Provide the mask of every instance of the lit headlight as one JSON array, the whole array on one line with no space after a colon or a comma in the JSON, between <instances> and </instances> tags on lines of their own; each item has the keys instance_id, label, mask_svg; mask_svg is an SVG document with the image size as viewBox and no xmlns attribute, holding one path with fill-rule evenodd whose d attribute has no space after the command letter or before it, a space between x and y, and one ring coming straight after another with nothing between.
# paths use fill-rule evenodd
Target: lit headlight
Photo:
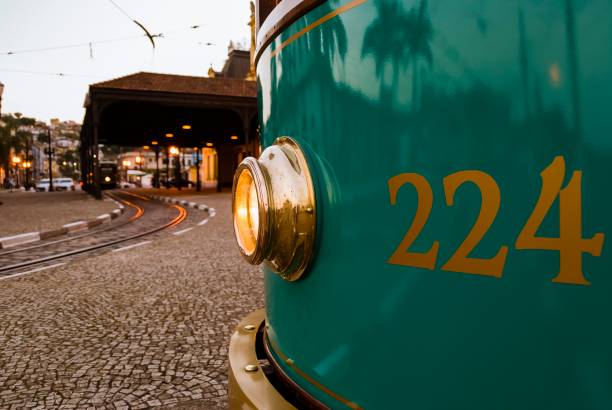
<instances>
[{"instance_id":1,"label":"lit headlight","mask_svg":"<svg viewBox=\"0 0 612 410\"><path fill-rule=\"evenodd\" d=\"M316 218L314 190L311 177L305 157L297 143L291 138L283 137L276 140L274 144L265 150L257 160L251 157L245 159L238 167L234 177L233 190L232 210L235 235L242 254L252 264L259 264L263 262L273 271L280 274L283 278L291 281L299 279L309 265L314 249Z\"/></svg>"}]
</instances>

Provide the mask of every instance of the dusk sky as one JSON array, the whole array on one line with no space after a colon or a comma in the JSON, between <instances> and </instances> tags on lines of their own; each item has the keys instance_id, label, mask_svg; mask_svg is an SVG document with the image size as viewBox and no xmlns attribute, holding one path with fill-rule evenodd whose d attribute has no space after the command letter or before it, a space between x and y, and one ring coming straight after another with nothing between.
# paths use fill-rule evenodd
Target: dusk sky
<instances>
[{"instance_id":1,"label":"dusk sky","mask_svg":"<svg viewBox=\"0 0 612 410\"><path fill-rule=\"evenodd\" d=\"M219 71L227 55L227 47L230 40L248 45L250 34L248 23L250 12L248 0L226 0L222 1L200 0L114 0L124 13L109 0L0 0L0 81L6 86L2 101L2 112L20 112L44 121L54 118L82 122L84 113L83 102L89 84L143 71L204 76L211 65ZM140 28L129 19L127 15L143 24L151 34L163 33L164 38L157 38L155 51ZM82 43L86 45L41 51L39 49L69 46Z\"/></svg>"}]
</instances>

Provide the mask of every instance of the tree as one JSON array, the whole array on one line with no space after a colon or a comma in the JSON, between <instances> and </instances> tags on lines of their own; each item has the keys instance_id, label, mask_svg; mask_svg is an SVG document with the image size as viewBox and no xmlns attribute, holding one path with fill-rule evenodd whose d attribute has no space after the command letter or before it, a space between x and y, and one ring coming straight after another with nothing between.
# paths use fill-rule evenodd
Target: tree
<instances>
[{"instance_id":1,"label":"tree","mask_svg":"<svg viewBox=\"0 0 612 410\"><path fill-rule=\"evenodd\" d=\"M8 173L12 166L11 159L13 155L21 156L25 151L28 140L27 139L32 136L29 132L21 131L18 128L23 125L31 125L36 121L31 118L23 117L18 112L19 116L8 115L4 115L2 119L5 125L0 128L0 166Z\"/></svg>"}]
</instances>

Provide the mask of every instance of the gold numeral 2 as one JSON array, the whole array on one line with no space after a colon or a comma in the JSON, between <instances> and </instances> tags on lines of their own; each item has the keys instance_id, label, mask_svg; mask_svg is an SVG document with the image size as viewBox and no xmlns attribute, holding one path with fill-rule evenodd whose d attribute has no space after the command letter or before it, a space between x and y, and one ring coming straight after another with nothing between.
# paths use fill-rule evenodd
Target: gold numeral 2
<instances>
[{"instance_id":1,"label":"gold numeral 2","mask_svg":"<svg viewBox=\"0 0 612 410\"><path fill-rule=\"evenodd\" d=\"M416 214L411 225L400 244L388 260L390 264L409 266L434 270L439 246L438 241L435 241L429 250L425 253L408 252L408 249L420 233L424 226L430 214L433 202L433 194L431 186L423 176L415 173L404 173L395 176L389 179L388 184L391 204L395 206L398 191L404 184L409 183L415 187L418 197Z\"/></svg>"},{"instance_id":2,"label":"gold numeral 2","mask_svg":"<svg viewBox=\"0 0 612 410\"><path fill-rule=\"evenodd\" d=\"M473 250L482 239L494 221L499 209L501 201L501 196L499 188L494 179L485 172L469 170L455 173L445 177L443 182L447 205L452 206L455 192L458 187L467 182L472 182L478 187L481 193L481 205L480 212L473 227L463 242L447 262L441 268L442 270L499 277L502 275L508 250L508 246L502 246L494 257L486 259L468 257L469 253Z\"/></svg>"}]
</instances>

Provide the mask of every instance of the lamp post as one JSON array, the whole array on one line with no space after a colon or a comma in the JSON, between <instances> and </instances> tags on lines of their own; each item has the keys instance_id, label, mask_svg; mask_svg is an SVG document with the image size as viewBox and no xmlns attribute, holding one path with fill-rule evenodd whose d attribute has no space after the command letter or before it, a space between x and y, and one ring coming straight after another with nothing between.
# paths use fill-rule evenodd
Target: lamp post
<instances>
[{"instance_id":1,"label":"lamp post","mask_svg":"<svg viewBox=\"0 0 612 410\"><path fill-rule=\"evenodd\" d=\"M52 163L53 152L52 145L51 132L50 128L47 128L48 146L47 153L48 157L49 179L49 189L48 187L49 192L55 191L54 190L53 184Z\"/></svg>"},{"instance_id":2,"label":"lamp post","mask_svg":"<svg viewBox=\"0 0 612 410\"><path fill-rule=\"evenodd\" d=\"M170 159L169 148L170 147L166 146L166 184L165 182L166 189L170 188L170 180L169 167Z\"/></svg>"},{"instance_id":3,"label":"lamp post","mask_svg":"<svg viewBox=\"0 0 612 410\"><path fill-rule=\"evenodd\" d=\"M194 147L195 156L196 156L195 162L196 166L196 191L199 192L201 191L200 167L200 151L198 147Z\"/></svg>"},{"instance_id":4,"label":"lamp post","mask_svg":"<svg viewBox=\"0 0 612 410\"><path fill-rule=\"evenodd\" d=\"M177 185L177 187L179 190L181 189L180 184L181 180L180 173L180 153L179 148L175 147L176 146L171 146L169 149L169 153L170 155L175 157L174 162L174 180Z\"/></svg>"},{"instance_id":5,"label":"lamp post","mask_svg":"<svg viewBox=\"0 0 612 410\"><path fill-rule=\"evenodd\" d=\"M23 166L25 174L25 184L26 190L29 190L30 188L30 183L29 172L32 165L33 164L29 161L28 161L26 157L26 161L23 164Z\"/></svg>"},{"instance_id":6,"label":"lamp post","mask_svg":"<svg viewBox=\"0 0 612 410\"><path fill-rule=\"evenodd\" d=\"M13 171L15 178L15 185L18 189L19 185L19 165L21 162L21 158L17 156L13 156L12 159L13 167ZM12 185L11 183L11 193L12 191L13 183Z\"/></svg>"},{"instance_id":7,"label":"lamp post","mask_svg":"<svg viewBox=\"0 0 612 410\"><path fill-rule=\"evenodd\" d=\"M157 141L153 141L152 144L154 146L155 154L155 160L156 170L154 180L154 187L156 188L160 188L160 184L159 163L159 147Z\"/></svg>"}]
</instances>

